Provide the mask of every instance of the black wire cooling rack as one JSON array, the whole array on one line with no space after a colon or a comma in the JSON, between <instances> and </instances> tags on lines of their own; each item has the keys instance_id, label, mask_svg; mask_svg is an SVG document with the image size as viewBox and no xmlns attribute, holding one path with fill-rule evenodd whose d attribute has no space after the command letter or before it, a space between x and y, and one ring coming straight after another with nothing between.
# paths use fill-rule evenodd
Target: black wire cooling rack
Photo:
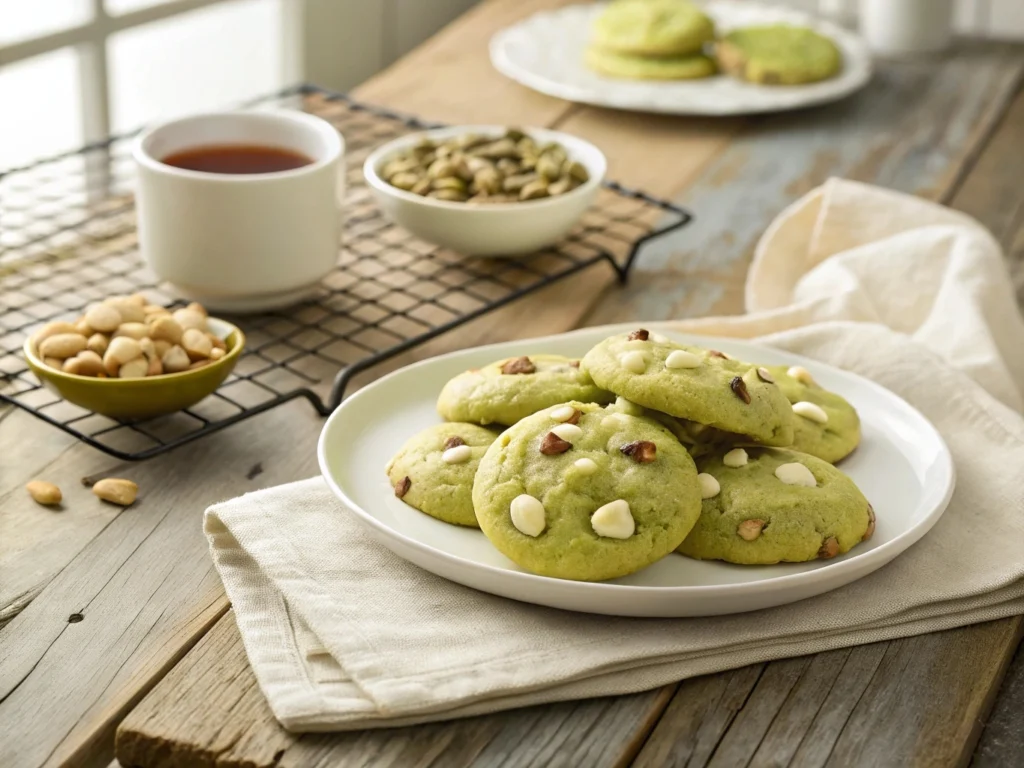
<instances>
[{"instance_id":1,"label":"black wire cooling rack","mask_svg":"<svg viewBox=\"0 0 1024 768\"><path fill-rule=\"evenodd\" d=\"M75 406L44 388L27 367L21 350L25 338L47 321L78 317L90 303L113 294L145 293L152 304L178 305L138 257L131 183L130 135L115 137L58 157L0 174L0 397L106 453L127 461L151 457L297 398L305 398L323 416L338 406L354 376L461 324L598 263L607 263L624 282L642 244L686 224L691 218L686 210L608 182L582 221L560 244L530 256L512 259L471 259L418 240L380 215L361 177L362 162L374 147L397 136L432 125L305 84L245 105L249 108L291 108L305 110L328 120L346 137L346 220L338 267L324 279L317 294L285 310L228 318L244 330L248 344L232 374L214 394L183 412L145 421L116 421Z\"/></svg>"}]
</instances>

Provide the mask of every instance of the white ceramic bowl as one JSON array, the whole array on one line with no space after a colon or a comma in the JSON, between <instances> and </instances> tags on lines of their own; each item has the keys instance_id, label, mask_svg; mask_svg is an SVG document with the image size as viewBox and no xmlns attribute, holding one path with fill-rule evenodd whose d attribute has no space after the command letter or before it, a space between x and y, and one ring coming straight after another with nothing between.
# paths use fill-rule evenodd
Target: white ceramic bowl
<instances>
[{"instance_id":1,"label":"white ceramic bowl","mask_svg":"<svg viewBox=\"0 0 1024 768\"><path fill-rule=\"evenodd\" d=\"M607 163L603 153L589 142L562 132L536 128L521 129L540 143L556 142L565 148L570 158L583 164L589 173L589 180L565 195L517 203L473 204L436 200L398 189L379 176L378 170L395 155L425 138L440 140L469 133L500 136L507 130L503 125L464 125L420 132L402 137L380 146L364 162L364 175L381 208L390 219L422 239L467 255L497 257L530 253L556 242L568 232L591 204L605 175Z\"/></svg>"}]
</instances>

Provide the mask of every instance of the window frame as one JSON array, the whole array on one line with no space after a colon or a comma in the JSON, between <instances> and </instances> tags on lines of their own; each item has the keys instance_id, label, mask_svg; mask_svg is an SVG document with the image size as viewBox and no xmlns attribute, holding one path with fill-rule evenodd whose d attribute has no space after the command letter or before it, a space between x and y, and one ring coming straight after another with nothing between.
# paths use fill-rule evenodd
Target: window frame
<instances>
[{"instance_id":1,"label":"window frame","mask_svg":"<svg viewBox=\"0 0 1024 768\"><path fill-rule=\"evenodd\" d=\"M234 0L174 0L116 15L108 13L103 0L88 0L92 16L88 21L36 37L0 46L0 67L66 48L71 48L77 56L78 70L78 95L80 102L81 130L84 145L100 142L109 137L111 120L107 45L109 38L119 32L178 16L208 7L230 3ZM286 52L281 80L286 83L297 82L301 77L303 35L300 22L302 1L298 0L277 0L282 18L281 31L283 48Z\"/></svg>"}]
</instances>

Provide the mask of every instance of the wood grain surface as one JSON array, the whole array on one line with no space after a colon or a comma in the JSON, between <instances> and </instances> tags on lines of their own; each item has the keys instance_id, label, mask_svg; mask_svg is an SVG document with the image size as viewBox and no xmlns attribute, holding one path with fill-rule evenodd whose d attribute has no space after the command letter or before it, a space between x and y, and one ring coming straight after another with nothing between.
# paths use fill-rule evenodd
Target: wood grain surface
<instances>
[{"instance_id":1,"label":"wood grain surface","mask_svg":"<svg viewBox=\"0 0 1024 768\"><path fill-rule=\"evenodd\" d=\"M666 765L839 765L962 764L969 756L1010 657L1020 638L1020 618L940 633L771 663L687 681L630 704L630 735L618 734L616 742L599 741L608 764ZM897 93L876 94L864 102L875 122L888 112L904 116L884 134L899 134L902 141L876 144L853 132L843 138L842 126L856 119L846 106L837 117L831 109L805 114L797 126L790 115L724 126L721 136L704 125L683 124L673 132L670 119L657 118L648 143L628 142L612 156L625 180L678 198L700 211L708 198L730 206L760 199L750 188L762 176L760 192L776 196L756 210L748 239L728 237L735 228L726 212L716 216L718 231L699 217L700 237L686 231L640 263L655 284L670 269L720 285L734 270L739 286L757 233L780 208L830 175L845 174L868 180L887 172L889 185L960 205L998 162L989 160L990 152L1006 153L1015 133L1019 97L1006 117L996 105L1014 98L1021 76L1020 60L1004 49L984 61L985 78L946 67L932 73L934 86L916 66L887 75ZM351 735L304 737L275 749L276 765L393 763L407 739L425 738L422 764L453 765L485 764L530 765L537 756L526 748L536 734L524 729L520 752L497 752L485 722L542 721L552 710L569 708L562 729L591 724L588 701L448 724ZM216 751L215 738L251 735L249 720L226 709L209 719L219 727L196 734L181 725L203 707L205 687L224 683L204 665L196 650L127 718L119 732L118 753L124 763L147 765L185 764L158 760L146 749L174 746L178 760L203 759ZM584 109L571 114L562 126L608 146L646 125L638 116ZM640 291L609 288L590 316L602 320L648 317L659 310L649 287ZM899 93L912 86L937 96L920 108L953 118L968 110L971 116L959 130L895 110ZM742 309L728 290L704 306L680 305L677 295L670 295L665 317ZM973 211L986 223L1000 219L1024 197L1009 189L998 204ZM952 83L988 84L989 96L951 100ZM796 168L781 191L774 185L779 142L784 143L787 168ZM261 764L265 751L233 755L217 765ZM271 744L288 735L267 715L260 728ZM217 625L218 636L239 642L230 613ZM264 702L253 686L241 711L246 714ZM573 749L566 747L545 757L572 765ZM795 129L803 135L822 136L818 143L786 139ZM917 172L898 170L901 158L913 154ZM469 722L478 738L470 748L460 735ZM645 149L671 160L654 170ZM834 154L821 155L830 134L836 134ZM664 291L688 286L687 280L670 280ZM763 141L772 146L763 162L758 162ZM969 48L966 59L978 65L978 52ZM686 153L687 146L699 146L702 152Z\"/></svg>"},{"instance_id":2,"label":"wood grain surface","mask_svg":"<svg viewBox=\"0 0 1024 768\"><path fill-rule=\"evenodd\" d=\"M174 699L158 695L147 697L129 716L130 724L118 730L117 753L121 765L165 766L217 765L235 768L273 766L460 766L472 764L514 766L553 765L602 767L624 765L640 748L643 738L667 704L671 688L634 695L566 703L424 726L340 734L292 735L277 726L248 664L233 616L230 612L160 684L175 692ZM167 724L173 721L181 726L168 733ZM179 737L184 731L191 734L186 742Z\"/></svg>"},{"instance_id":3,"label":"wood grain surface","mask_svg":"<svg viewBox=\"0 0 1024 768\"><path fill-rule=\"evenodd\" d=\"M250 671L200 529L201 510L219 499L315 473L314 445L321 423L303 403L293 403L145 464L121 466L17 411L0 417L0 441L25 447L0 472L0 623L0 760L0 765L108 764L118 722L118 755L124 765L575 765L748 764L846 765L864 749L882 765L919 755L929 764L961 764L968 758L1020 635L1020 618L926 636L741 669L634 696L546 706L433 726L344 735L291 737L272 720ZM556 1L486 1L361 89L360 97L436 120L556 125L597 141L609 156L613 177L683 203L697 212L697 222L675 237L644 250L631 286L612 289L610 275L594 269L431 342L393 365L449 349L619 319L672 317L739 311L742 282L753 244L764 227L784 206L831 175L846 175L947 201L992 226L1018 265L1024 252L1023 98L1018 95L1024 49L1007 45L967 46L937 65L883 64L869 90L841 104L786 115L722 121L655 117L576 107L523 89L495 73L486 61L486 41L499 27ZM119 473L140 482L141 500L128 510L106 507L76 484L79 476ZM982 740L977 754L990 765L1010 765L1015 720L997 705L992 717L1004 735ZM45 511L28 502L22 485L38 475L61 483L67 498L63 511ZM998 694L1021 717L1020 683Z\"/></svg>"}]
</instances>

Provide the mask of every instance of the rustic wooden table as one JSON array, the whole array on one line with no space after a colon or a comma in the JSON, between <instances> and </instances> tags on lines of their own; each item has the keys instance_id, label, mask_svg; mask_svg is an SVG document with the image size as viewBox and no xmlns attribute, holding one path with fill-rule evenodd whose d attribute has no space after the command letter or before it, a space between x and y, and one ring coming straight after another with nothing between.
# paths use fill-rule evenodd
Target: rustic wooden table
<instances>
[{"instance_id":1,"label":"rustic wooden table","mask_svg":"<svg viewBox=\"0 0 1024 768\"><path fill-rule=\"evenodd\" d=\"M0 766L107 765L115 755L123 766L501 765L963 765L1019 765L1024 753L1024 660L1019 652L1022 617L912 638L746 667L635 695L559 704L416 728L335 735L291 735L276 725L256 685L200 528L201 511L213 501L317 473L313 446L322 423L305 404L296 402L143 464L120 465L21 412L0 412ZM535 94L501 77L487 63L487 39L500 27L559 0L486 1L358 91L360 98L439 120L556 126L595 141L610 157L610 177L679 202L697 213L695 224L643 252L629 285L621 289L603 270L592 270L455 331L395 363L484 342L627 319L659 319L741 311L742 284L753 245L767 223L794 199L833 175L868 181L938 200L975 216L994 232L1016 266L1024 255L1024 47L966 41L942 60L881 64L872 85L851 99L825 108L747 119L694 119L623 113L578 106ZM131 477L143 488L140 502L126 510L96 503L85 488L66 486L66 511L52 514L32 504L22 486L33 477L70 478L99 474ZM1012 270L1024 295L1024 269Z\"/></svg>"}]
</instances>

